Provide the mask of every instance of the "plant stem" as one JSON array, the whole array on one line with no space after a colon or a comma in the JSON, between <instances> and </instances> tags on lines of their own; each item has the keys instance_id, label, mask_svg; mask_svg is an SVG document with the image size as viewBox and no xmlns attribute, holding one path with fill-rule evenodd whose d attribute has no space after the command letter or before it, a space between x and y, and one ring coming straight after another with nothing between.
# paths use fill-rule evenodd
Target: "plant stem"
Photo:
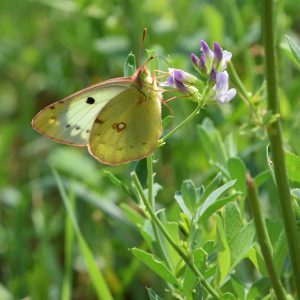
<instances>
[{"instance_id":1,"label":"plant stem","mask_svg":"<svg viewBox=\"0 0 300 300\"><path fill-rule=\"evenodd\" d=\"M241 96L247 103L248 104L250 104L250 100L249 99L250 95L242 81L239 77L232 62L229 62L228 66L229 66L230 71L231 75L230 73L231 80L235 85L239 91Z\"/></svg>"},{"instance_id":2,"label":"plant stem","mask_svg":"<svg viewBox=\"0 0 300 300\"><path fill-rule=\"evenodd\" d=\"M255 182L250 173L247 173L247 185L249 198L249 202L253 217L257 235L266 266L276 295L278 300L282 300L286 299L286 294L282 285L282 284L277 275L272 255L272 248L266 228L265 223L263 219L259 203L257 190Z\"/></svg>"},{"instance_id":3,"label":"plant stem","mask_svg":"<svg viewBox=\"0 0 300 300\"><path fill-rule=\"evenodd\" d=\"M148 183L148 201L151 205L153 210L155 211L155 198L153 194L153 157L154 156L151 155L147 156L147 163ZM157 226L154 222L152 225L155 237L160 255L164 260L169 268L172 269L172 267L168 258L166 254L162 243L163 243L159 234Z\"/></svg>"},{"instance_id":4,"label":"plant stem","mask_svg":"<svg viewBox=\"0 0 300 300\"><path fill-rule=\"evenodd\" d=\"M154 222L168 241L170 244L185 262L196 276L200 282L205 288L214 298L219 299L219 296L215 289L207 282L201 273L197 268L193 261L192 257L186 255L183 250L179 247L169 234L157 216L151 205L145 196L143 189L135 172L131 173L132 178L138 193L150 216L152 222Z\"/></svg>"},{"instance_id":5,"label":"plant stem","mask_svg":"<svg viewBox=\"0 0 300 300\"><path fill-rule=\"evenodd\" d=\"M160 142L162 143L166 142L164 141L171 136L187 123L189 121L195 117L200 111L202 107L202 104L199 104L202 102L199 102L195 110L186 118L172 130L164 136L161 138Z\"/></svg>"},{"instance_id":6,"label":"plant stem","mask_svg":"<svg viewBox=\"0 0 300 300\"><path fill-rule=\"evenodd\" d=\"M198 104L195 110L179 124L172 130L160 139L160 144L163 144L167 138L168 138L174 134L175 133L188 122L194 118L200 111L205 104L207 95L209 90L209 84L207 84L203 91L203 93L199 96L198 97Z\"/></svg>"},{"instance_id":7,"label":"plant stem","mask_svg":"<svg viewBox=\"0 0 300 300\"><path fill-rule=\"evenodd\" d=\"M155 199L153 196L153 159L152 155L148 155L146 159L147 159L147 163L148 187L148 199L151 204L153 209L155 210Z\"/></svg>"},{"instance_id":8,"label":"plant stem","mask_svg":"<svg viewBox=\"0 0 300 300\"><path fill-rule=\"evenodd\" d=\"M285 164L280 119L277 119L274 123L269 124L267 128L273 157L274 172L278 191L282 214L286 232L290 254L296 289L298 293L298 299L300 296L300 243L297 231L295 217L292 206L292 202ZM264 41L267 88L268 109L274 114L279 114L280 112L278 97L277 66L275 44L275 33L273 20L274 18L274 5L273 0L263 0Z\"/></svg>"},{"instance_id":9,"label":"plant stem","mask_svg":"<svg viewBox=\"0 0 300 300\"><path fill-rule=\"evenodd\" d=\"M179 124L172 130L160 139L161 143L164 143L168 137L169 138L172 135L177 131L189 121L193 119L200 111L200 110L202 107L203 106L199 103L194 111Z\"/></svg>"}]
</instances>

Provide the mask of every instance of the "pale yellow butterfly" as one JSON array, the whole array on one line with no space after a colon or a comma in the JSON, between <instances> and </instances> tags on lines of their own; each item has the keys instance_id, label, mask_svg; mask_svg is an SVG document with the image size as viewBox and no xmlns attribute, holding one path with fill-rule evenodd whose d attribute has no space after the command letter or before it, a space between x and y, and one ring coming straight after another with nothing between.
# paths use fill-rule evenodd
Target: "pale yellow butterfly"
<instances>
[{"instance_id":1,"label":"pale yellow butterfly","mask_svg":"<svg viewBox=\"0 0 300 300\"><path fill-rule=\"evenodd\" d=\"M34 129L57 142L77 146L87 146L91 155L104 164L115 165L144 158L153 152L157 145L158 140L162 132L161 109L161 94L154 78L144 64L136 71L132 77L124 77L108 80L81 90L63 99L48 106L39 112L32 120L32 125Z\"/></svg>"}]
</instances>

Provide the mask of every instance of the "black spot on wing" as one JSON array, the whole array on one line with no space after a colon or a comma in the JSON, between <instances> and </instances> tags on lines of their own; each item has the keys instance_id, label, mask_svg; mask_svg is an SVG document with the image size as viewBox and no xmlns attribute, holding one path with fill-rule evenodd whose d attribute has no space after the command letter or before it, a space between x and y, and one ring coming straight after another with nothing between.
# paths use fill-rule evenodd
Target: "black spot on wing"
<instances>
[{"instance_id":1,"label":"black spot on wing","mask_svg":"<svg viewBox=\"0 0 300 300\"><path fill-rule=\"evenodd\" d=\"M95 103L95 99L92 97L88 97L86 101L87 104L91 104Z\"/></svg>"}]
</instances>

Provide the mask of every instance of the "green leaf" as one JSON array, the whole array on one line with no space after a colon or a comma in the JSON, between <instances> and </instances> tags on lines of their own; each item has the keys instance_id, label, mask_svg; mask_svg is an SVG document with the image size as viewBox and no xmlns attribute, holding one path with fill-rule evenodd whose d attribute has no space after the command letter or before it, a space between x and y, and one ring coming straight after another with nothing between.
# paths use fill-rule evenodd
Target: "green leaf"
<instances>
[{"instance_id":1,"label":"green leaf","mask_svg":"<svg viewBox=\"0 0 300 300\"><path fill-rule=\"evenodd\" d=\"M268 276L268 274L267 269L266 269L264 260L260 251L260 250L253 247L253 248L249 250L248 255L248 257L253 264L263 277L264 276Z\"/></svg>"},{"instance_id":2,"label":"green leaf","mask_svg":"<svg viewBox=\"0 0 300 300\"><path fill-rule=\"evenodd\" d=\"M291 51L292 57L291 57L293 62L300 68L300 48L294 41L291 37L287 36L286 37Z\"/></svg>"},{"instance_id":3,"label":"green leaf","mask_svg":"<svg viewBox=\"0 0 300 300\"><path fill-rule=\"evenodd\" d=\"M99 268L95 259L79 228L76 217L70 203L58 173L53 169L52 171L54 175L56 181L62 198L65 206L68 213L74 229L74 231L78 241L80 250L85 262L90 276L98 297L99 299L108 300L112 300L113 298L103 276L99 269Z\"/></svg>"},{"instance_id":4,"label":"green leaf","mask_svg":"<svg viewBox=\"0 0 300 300\"><path fill-rule=\"evenodd\" d=\"M230 281L235 292L239 300L241 300L245 298L245 289L239 278L234 274L232 274L230 278Z\"/></svg>"},{"instance_id":5,"label":"green leaf","mask_svg":"<svg viewBox=\"0 0 300 300\"><path fill-rule=\"evenodd\" d=\"M230 265L231 255L229 246L227 242L226 236L222 220L220 216L221 215L216 215L217 231L217 243L218 252L217 250L218 255L217 270L216 269L215 281L218 285L222 283L227 276L230 270Z\"/></svg>"},{"instance_id":6,"label":"green leaf","mask_svg":"<svg viewBox=\"0 0 300 300\"><path fill-rule=\"evenodd\" d=\"M179 226L178 222L168 222L164 221L163 222L164 218L160 212L160 217L163 223L163 224L175 243L178 245L181 243L179 231ZM166 255L168 255L169 260L172 264L173 266L177 266L178 264L181 260L181 258L176 250L167 242L166 241L164 237L161 237L162 243L162 245L165 250Z\"/></svg>"},{"instance_id":7,"label":"green leaf","mask_svg":"<svg viewBox=\"0 0 300 300\"><path fill-rule=\"evenodd\" d=\"M147 252L137 248L132 248L131 250L135 257L137 258L146 265L159 276L164 280L172 284L177 285L178 285L178 283L177 279L167 267L163 262L157 259L151 254Z\"/></svg>"},{"instance_id":8,"label":"green leaf","mask_svg":"<svg viewBox=\"0 0 300 300\"><path fill-rule=\"evenodd\" d=\"M210 210L209 213L210 215L216 211L220 206L216 203L215 203L218 198L227 190L235 184L236 180L231 180L215 190L210 194L204 202L197 210L195 217L195 222L196 222L202 218L203 218L203 215L209 210Z\"/></svg>"},{"instance_id":9,"label":"green leaf","mask_svg":"<svg viewBox=\"0 0 300 300\"><path fill-rule=\"evenodd\" d=\"M150 71L152 74L155 70L159 70L160 68L158 58L157 52L155 50L151 49L146 49L146 51L148 59L151 58L152 58L147 64Z\"/></svg>"},{"instance_id":10,"label":"green leaf","mask_svg":"<svg viewBox=\"0 0 300 300\"><path fill-rule=\"evenodd\" d=\"M253 246L255 241L255 229L252 221L243 226L243 223L240 214L240 212L237 205L233 203L230 203L225 206L224 218L226 237L227 242L230 248L231 254L231 268L233 268L236 264L240 262Z\"/></svg>"},{"instance_id":11,"label":"green leaf","mask_svg":"<svg viewBox=\"0 0 300 300\"><path fill-rule=\"evenodd\" d=\"M237 299L235 295L231 293L227 292L223 294L222 295L222 299L227 300L236 300Z\"/></svg>"},{"instance_id":12,"label":"green leaf","mask_svg":"<svg viewBox=\"0 0 300 300\"><path fill-rule=\"evenodd\" d=\"M224 224L226 236L226 239L229 246L231 246L241 230L242 230L243 226L243 225L240 213L238 208L236 204L234 203L230 203L225 206L224 215Z\"/></svg>"},{"instance_id":13,"label":"green leaf","mask_svg":"<svg viewBox=\"0 0 300 300\"><path fill-rule=\"evenodd\" d=\"M136 70L136 61L135 56L132 52L130 53L129 53L124 64L124 70L123 68L124 76L127 77L132 76Z\"/></svg>"},{"instance_id":14,"label":"green leaf","mask_svg":"<svg viewBox=\"0 0 300 300\"><path fill-rule=\"evenodd\" d=\"M260 299L261 299L269 292L270 286L270 280L267 278L262 278L254 284L252 286L249 290L247 294L247 300Z\"/></svg>"},{"instance_id":15,"label":"green leaf","mask_svg":"<svg viewBox=\"0 0 300 300\"><path fill-rule=\"evenodd\" d=\"M243 161L238 157L231 157L227 162L228 168L232 179L236 179L235 188L240 191L244 194L246 194L246 189L247 191L246 184L246 171L247 173L246 167Z\"/></svg>"},{"instance_id":16,"label":"green leaf","mask_svg":"<svg viewBox=\"0 0 300 300\"><path fill-rule=\"evenodd\" d=\"M288 177L290 180L300 182L300 171L299 173L300 167L300 156L298 156L293 153L289 152L285 152L285 157L287 168Z\"/></svg>"},{"instance_id":17,"label":"green leaf","mask_svg":"<svg viewBox=\"0 0 300 300\"><path fill-rule=\"evenodd\" d=\"M148 295L150 300L163 300L163 298L162 298L155 293L151 288L148 288L146 287Z\"/></svg>"},{"instance_id":18,"label":"green leaf","mask_svg":"<svg viewBox=\"0 0 300 300\"><path fill-rule=\"evenodd\" d=\"M192 219L192 213L190 212L194 211L194 208L196 203L197 197L196 189L193 182L190 180L184 180L181 187L181 192L176 192L175 195L175 199L179 205L181 209L189 218L190 219Z\"/></svg>"},{"instance_id":19,"label":"green leaf","mask_svg":"<svg viewBox=\"0 0 300 300\"><path fill-rule=\"evenodd\" d=\"M183 285L182 289L185 295L191 292L197 282L197 278L190 268L186 266L183 282ZM206 266L207 260L207 253L201 248L197 248L192 253L194 261L195 264L202 274L207 268L207 264Z\"/></svg>"},{"instance_id":20,"label":"green leaf","mask_svg":"<svg viewBox=\"0 0 300 300\"><path fill-rule=\"evenodd\" d=\"M286 258L288 253L288 249L286 237L284 228L281 220L272 220L266 219L266 225L268 232L269 237L273 248L273 259L277 272L280 274L284 264Z\"/></svg>"},{"instance_id":21,"label":"green leaf","mask_svg":"<svg viewBox=\"0 0 300 300\"><path fill-rule=\"evenodd\" d=\"M198 204L199 204L203 203L207 198L209 194L210 194L220 186L220 185L223 181L223 176L221 172L218 172L214 178L204 187L205 186L201 186L200 195L198 202L197 200Z\"/></svg>"},{"instance_id":22,"label":"green leaf","mask_svg":"<svg viewBox=\"0 0 300 300\"><path fill-rule=\"evenodd\" d=\"M249 223L244 226L230 246L231 250L231 266L233 267L237 265L245 256L248 252L253 246L255 242L255 229L253 221L250 221Z\"/></svg>"},{"instance_id":23,"label":"green leaf","mask_svg":"<svg viewBox=\"0 0 300 300\"><path fill-rule=\"evenodd\" d=\"M260 173L256 176L255 177L255 183L257 188L259 187L272 177L272 173L271 173L270 169L268 169Z\"/></svg>"},{"instance_id":24,"label":"green leaf","mask_svg":"<svg viewBox=\"0 0 300 300\"><path fill-rule=\"evenodd\" d=\"M192 214L191 212L187 206L183 198L181 193L178 191L177 191L174 196L174 197L182 211L187 215L190 220L192 219Z\"/></svg>"},{"instance_id":25,"label":"green leaf","mask_svg":"<svg viewBox=\"0 0 300 300\"><path fill-rule=\"evenodd\" d=\"M236 157L237 155L237 146L234 140L234 138L233 133L231 133L227 135L224 141L225 149L226 147L226 152L228 153L229 157Z\"/></svg>"},{"instance_id":26,"label":"green leaf","mask_svg":"<svg viewBox=\"0 0 300 300\"><path fill-rule=\"evenodd\" d=\"M196 203L196 189L194 184L192 180L184 180L182 184L181 189L182 195L185 202L191 211L193 211Z\"/></svg>"},{"instance_id":27,"label":"green leaf","mask_svg":"<svg viewBox=\"0 0 300 300\"><path fill-rule=\"evenodd\" d=\"M201 223L213 214L218 210L223 207L228 203L236 199L237 195L238 194L234 194L217 200L204 211L199 217L198 222Z\"/></svg>"}]
</instances>

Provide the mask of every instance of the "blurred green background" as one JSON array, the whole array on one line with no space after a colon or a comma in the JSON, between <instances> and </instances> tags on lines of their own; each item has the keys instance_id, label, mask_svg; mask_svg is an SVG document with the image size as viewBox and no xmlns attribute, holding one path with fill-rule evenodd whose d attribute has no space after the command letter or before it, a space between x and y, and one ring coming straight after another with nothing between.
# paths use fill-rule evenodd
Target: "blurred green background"
<instances>
[{"instance_id":1,"label":"blurred green background","mask_svg":"<svg viewBox=\"0 0 300 300\"><path fill-rule=\"evenodd\" d=\"M0 299L19 299L28 296L34 299L60 299L64 269L64 224L65 210L48 163L58 169L65 182L70 184L77 201L77 216L84 236L92 250L116 299L147 299L145 286L153 287L162 293L165 287L161 281L145 267L134 260L128 248L135 246L143 247L142 240L137 230L128 221L119 207L119 203L132 201L114 187L103 171L108 170L127 183L130 172L136 167L135 163L113 168L101 165L91 158L85 149L79 149L57 144L37 134L31 127L31 118L43 107L93 83L115 77L123 76L123 64L129 52L138 53L143 28L147 27L149 32L144 48L154 49L165 58L170 54L176 66L192 72L189 56L191 51L199 53L199 39L205 39L210 44L216 40L226 49L233 53L233 62L239 74L249 91L254 92L261 86L264 72L260 11L260 1L216 0L212 1L186 0L171 1L151 0L142 1L132 0L117 1L95 0L0 0L0 236ZM190 177L199 184L213 174L195 129L206 117L211 118L218 129L225 135L229 133L236 142L238 151L254 173L266 167L265 150L266 142L263 135L259 137L252 133L241 135L240 126L247 124L251 117L247 107L237 96L227 107L214 106L206 108L198 118L169 140L166 146L156 152L156 163L157 181L164 187L159 196L160 203L172 211L173 193L180 188L182 180ZM285 124L284 133L289 146L296 154L300 154L299 126L300 114L300 77L284 53L280 51L281 102ZM291 0L277 2L278 38L284 42L284 34L300 37L300 2ZM74 252L72 299L95 299L95 294L79 251L75 245ZM172 126L194 109L194 104L184 100L178 99L171 103L175 116ZM278 215L276 206L271 209L267 206L270 215ZM164 107L164 115L169 112ZM271 199L265 195L267 203Z\"/></svg>"}]
</instances>

